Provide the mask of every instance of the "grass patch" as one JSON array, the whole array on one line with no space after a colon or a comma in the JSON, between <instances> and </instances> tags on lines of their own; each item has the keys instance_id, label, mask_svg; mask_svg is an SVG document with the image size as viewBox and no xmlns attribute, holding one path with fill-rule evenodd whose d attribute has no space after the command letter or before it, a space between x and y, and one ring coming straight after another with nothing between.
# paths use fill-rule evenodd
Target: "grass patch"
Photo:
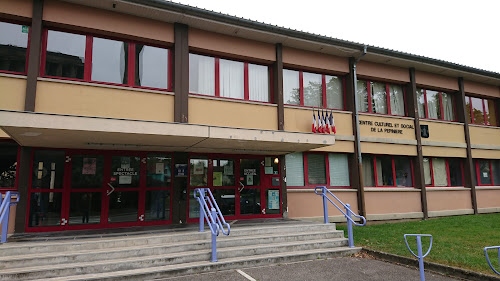
<instances>
[{"instance_id":1,"label":"grass patch","mask_svg":"<svg viewBox=\"0 0 500 281\"><path fill-rule=\"evenodd\" d=\"M489 214L447 217L416 221L394 223L374 224L362 227L354 226L354 242L356 246L360 246L370 249L408 257L413 257L406 247L403 234L432 234L434 239L432 250L424 260L461 268L488 274L494 274L486 262L483 249L487 246L500 246L500 214L496 214ZM498 253L493 251L489 253L493 265L498 267ZM412 250L417 253L415 237L409 237L409 244ZM424 254L428 248L429 239L423 236L422 241ZM343 230L347 238L347 226L343 224L336 228Z\"/></svg>"}]
</instances>

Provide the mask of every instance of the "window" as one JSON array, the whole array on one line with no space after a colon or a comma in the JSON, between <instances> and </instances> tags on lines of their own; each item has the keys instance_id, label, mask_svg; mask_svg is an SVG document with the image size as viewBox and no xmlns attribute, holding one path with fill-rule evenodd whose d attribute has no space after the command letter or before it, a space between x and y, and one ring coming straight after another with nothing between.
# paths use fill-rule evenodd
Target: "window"
<instances>
[{"instance_id":1,"label":"window","mask_svg":"<svg viewBox=\"0 0 500 281\"><path fill-rule=\"evenodd\" d=\"M500 186L500 160L492 160L483 159L479 160L476 160L476 168L475 166L476 174L476 182L480 184L477 185L487 185L487 186L491 185Z\"/></svg>"},{"instance_id":2,"label":"window","mask_svg":"<svg viewBox=\"0 0 500 281\"><path fill-rule=\"evenodd\" d=\"M346 187L350 186L349 171L349 165L348 158L347 154L330 153L328 154L329 170L330 182L330 186L337 186Z\"/></svg>"},{"instance_id":3,"label":"window","mask_svg":"<svg viewBox=\"0 0 500 281\"><path fill-rule=\"evenodd\" d=\"M344 79L336 76L312 73L285 69L283 71L283 86L284 102L285 104L334 109L338 109L342 110L345 108L344 103Z\"/></svg>"},{"instance_id":4,"label":"window","mask_svg":"<svg viewBox=\"0 0 500 281\"><path fill-rule=\"evenodd\" d=\"M463 186L464 179L463 178L463 165L461 159L452 158L447 158L429 157L423 158L424 166L424 170L425 186L434 186L438 187L443 186Z\"/></svg>"},{"instance_id":5,"label":"window","mask_svg":"<svg viewBox=\"0 0 500 281\"><path fill-rule=\"evenodd\" d=\"M325 158L324 154L311 154L306 154L307 158L307 170L308 174L307 179L309 185L327 185L326 178L326 167Z\"/></svg>"},{"instance_id":6,"label":"window","mask_svg":"<svg viewBox=\"0 0 500 281\"><path fill-rule=\"evenodd\" d=\"M405 116L405 95L403 87L401 85L361 80L357 80L357 110L361 112L396 115Z\"/></svg>"},{"instance_id":7,"label":"window","mask_svg":"<svg viewBox=\"0 0 500 281\"><path fill-rule=\"evenodd\" d=\"M45 30L44 41L44 49L42 56L41 72L46 77L60 78L90 82L106 83L163 90L170 90L169 64L170 56L168 49L124 41L108 39L85 35L52 30Z\"/></svg>"},{"instance_id":8,"label":"window","mask_svg":"<svg viewBox=\"0 0 500 281\"><path fill-rule=\"evenodd\" d=\"M267 66L253 64L245 62L241 62L218 58L193 54L189 54L189 93L196 94L245 100L267 102L271 101L271 93L269 80L271 75Z\"/></svg>"},{"instance_id":9,"label":"window","mask_svg":"<svg viewBox=\"0 0 500 281\"><path fill-rule=\"evenodd\" d=\"M17 164L17 160L18 148L17 144L8 142L0 142L0 189L13 190L16 188Z\"/></svg>"},{"instance_id":10,"label":"window","mask_svg":"<svg viewBox=\"0 0 500 281\"><path fill-rule=\"evenodd\" d=\"M431 90L423 89L417 89L417 97L419 116L421 118L425 118L429 119L440 120L455 121L455 116L454 97L450 94Z\"/></svg>"},{"instance_id":11,"label":"window","mask_svg":"<svg viewBox=\"0 0 500 281\"><path fill-rule=\"evenodd\" d=\"M363 155L362 157L363 177L364 185L368 187L396 186L405 187L410 187L414 186L413 181L413 169L412 162L408 157L402 156L392 156L370 155Z\"/></svg>"},{"instance_id":12,"label":"window","mask_svg":"<svg viewBox=\"0 0 500 281\"><path fill-rule=\"evenodd\" d=\"M286 168L287 174L287 179L286 184L290 187L300 186L304 186L304 172L303 157L302 153L293 153L291 154L287 154L285 157Z\"/></svg>"},{"instance_id":13,"label":"window","mask_svg":"<svg viewBox=\"0 0 500 281\"><path fill-rule=\"evenodd\" d=\"M26 73L27 63L27 53L29 32L29 28L28 26L4 22L0 22L0 71L5 72L18 73L22 74Z\"/></svg>"},{"instance_id":14,"label":"window","mask_svg":"<svg viewBox=\"0 0 500 281\"><path fill-rule=\"evenodd\" d=\"M491 126L498 126L496 110L495 109L495 104L494 100L485 99L473 97L466 96L465 98L467 114L467 117L470 124L486 125Z\"/></svg>"}]
</instances>

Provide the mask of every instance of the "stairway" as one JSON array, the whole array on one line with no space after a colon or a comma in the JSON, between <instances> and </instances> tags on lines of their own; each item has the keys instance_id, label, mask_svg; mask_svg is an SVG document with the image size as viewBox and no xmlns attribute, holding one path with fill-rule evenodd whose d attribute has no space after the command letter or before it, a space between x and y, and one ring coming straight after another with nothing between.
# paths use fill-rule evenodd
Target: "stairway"
<instances>
[{"instance_id":1,"label":"stairway","mask_svg":"<svg viewBox=\"0 0 500 281\"><path fill-rule=\"evenodd\" d=\"M322 258L352 254L358 252L361 248L348 248L342 231L337 231L334 224L323 224L294 221L277 221L270 223L250 223L232 224L230 236L217 236L217 252L218 262L210 262L211 251L210 230L202 233L196 231L194 224L185 229L168 228L151 231L141 231L117 233L101 235L57 235L53 237L34 236L0 245L0 280L148 280L218 270L222 270Z\"/></svg>"}]
</instances>

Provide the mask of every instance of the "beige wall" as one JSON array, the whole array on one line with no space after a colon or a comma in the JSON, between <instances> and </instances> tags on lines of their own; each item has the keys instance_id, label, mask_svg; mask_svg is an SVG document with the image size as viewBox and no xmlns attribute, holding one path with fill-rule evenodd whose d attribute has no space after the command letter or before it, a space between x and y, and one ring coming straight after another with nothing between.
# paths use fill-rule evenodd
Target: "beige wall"
<instances>
[{"instance_id":1,"label":"beige wall","mask_svg":"<svg viewBox=\"0 0 500 281\"><path fill-rule=\"evenodd\" d=\"M384 214L399 213L403 213L422 212L420 192L414 191L403 191L405 192L397 191L392 192L390 191L370 191L370 188L365 188L365 204L367 215Z\"/></svg>"},{"instance_id":2,"label":"beige wall","mask_svg":"<svg viewBox=\"0 0 500 281\"><path fill-rule=\"evenodd\" d=\"M334 72L341 73L348 73L349 71L348 58L343 58L324 54L320 53L301 50L287 47L283 47L283 58L284 68L291 67L297 67L301 69L312 71L325 71L328 73Z\"/></svg>"},{"instance_id":3,"label":"beige wall","mask_svg":"<svg viewBox=\"0 0 500 281\"><path fill-rule=\"evenodd\" d=\"M496 208L500 207L500 190L492 190L476 189L476 193L477 199L478 208Z\"/></svg>"},{"instance_id":4,"label":"beige wall","mask_svg":"<svg viewBox=\"0 0 500 281\"><path fill-rule=\"evenodd\" d=\"M276 60L275 52L276 53L274 45L226 35L201 30L190 27L188 35L188 45L195 50L205 50L211 53L225 55L223 54L235 55L236 57L249 58L253 60L259 61L271 62Z\"/></svg>"},{"instance_id":5,"label":"beige wall","mask_svg":"<svg viewBox=\"0 0 500 281\"><path fill-rule=\"evenodd\" d=\"M341 152L354 153L354 142L352 141L340 141L336 139L335 141L335 145L319 148L310 150L312 151L331 152Z\"/></svg>"},{"instance_id":6,"label":"beige wall","mask_svg":"<svg viewBox=\"0 0 500 281\"><path fill-rule=\"evenodd\" d=\"M432 87L444 90L454 90L458 91L458 79L446 76L424 72L416 71L415 76L417 87Z\"/></svg>"},{"instance_id":7,"label":"beige wall","mask_svg":"<svg viewBox=\"0 0 500 281\"><path fill-rule=\"evenodd\" d=\"M44 6L43 20L58 25L65 25L79 27L84 30L90 29L92 31L111 35L118 34L130 38L141 38L150 39L159 42L167 42L174 43L174 38L173 25L171 24L133 16L122 14L100 9L77 5L69 3L52 0L46 0Z\"/></svg>"},{"instance_id":8,"label":"beige wall","mask_svg":"<svg viewBox=\"0 0 500 281\"><path fill-rule=\"evenodd\" d=\"M271 106L232 101L216 100L197 97L189 97L189 123L219 126L235 127L255 129L277 130L277 106Z\"/></svg>"},{"instance_id":9,"label":"beige wall","mask_svg":"<svg viewBox=\"0 0 500 281\"><path fill-rule=\"evenodd\" d=\"M360 132L360 137L381 138L390 141L394 139L401 140L415 140L414 120L410 119L402 119L400 118L365 115L359 114L360 126L359 124ZM392 133L392 129L400 131L400 133Z\"/></svg>"},{"instance_id":10,"label":"beige wall","mask_svg":"<svg viewBox=\"0 0 500 281\"><path fill-rule=\"evenodd\" d=\"M471 93L489 97L498 98L500 98L500 88L497 86L483 84L475 82L469 81L464 80L464 91L467 93Z\"/></svg>"},{"instance_id":11,"label":"beige wall","mask_svg":"<svg viewBox=\"0 0 500 281\"><path fill-rule=\"evenodd\" d=\"M32 0L1 0L0 3L0 13L10 15L14 15L29 18L31 18L33 9L32 6Z\"/></svg>"},{"instance_id":12,"label":"beige wall","mask_svg":"<svg viewBox=\"0 0 500 281\"><path fill-rule=\"evenodd\" d=\"M489 128L487 127L483 127L469 126L470 139L471 143L471 144L488 145L499 146L500 148L500 128L498 127L493 127Z\"/></svg>"},{"instance_id":13,"label":"beige wall","mask_svg":"<svg viewBox=\"0 0 500 281\"><path fill-rule=\"evenodd\" d=\"M174 97L171 95L136 91L124 89L117 89L99 86L84 85L44 81L38 81L35 108L37 112L55 113L64 114L88 116L93 116L130 119L173 122L174 118Z\"/></svg>"},{"instance_id":14,"label":"beige wall","mask_svg":"<svg viewBox=\"0 0 500 281\"><path fill-rule=\"evenodd\" d=\"M435 191L427 190L427 201L429 211L434 211L457 210L472 209L471 194L469 190L447 191Z\"/></svg>"},{"instance_id":15,"label":"beige wall","mask_svg":"<svg viewBox=\"0 0 500 281\"><path fill-rule=\"evenodd\" d=\"M415 145L390 144L385 143L381 143L361 142L361 153L374 154L400 155L415 156L417 155L417 150Z\"/></svg>"},{"instance_id":16,"label":"beige wall","mask_svg":"<svg viewBox=\"0 0 500 281\"><path fill-rule=\"evenodd\" d=\"M422 138L422 142L437 142L454 143L454 144L458 143L465 144L465 140L464 125L460 123L449 123L441 122L425 121L421 120L420 123L422 125L428 125L429 129L429 138Z\"/></svg>"},{"instance_id":17,"label":"beige wall","mask_svg":"<svg viewBox=\"0 0 500 281\"><path fill-rule=\"evenodd\" d=\"M0 98L0 109L15 110L24 111L25 102L26 84L26 79L22 78L16 78L4 77L0 76L0 87L1 91Z\"/></svg>"},{"instance_id":18,"label":"beige wall","mask_svg":"<svg viewBox=\"0 0 500 281\"><path fill-rule=\"evenodd\" d=\"M443 147L433 146L423 146L422 149L423 156L428 157L426 156L443 157L451 157L466 158L466 149L464 148Z\"/></svg>"},{"instance_id":19,"label":"beige wall","mask_svg":"<svg viewBox=\"0 0 500 281\"><path fill-rule=\"evenodd\" d=\"M288 214L290 218L300 218L323 217L323 203L321 195L316 195L313 191L309 192L291 192L289 187L287 194L288 210ZM356 213L358 213L357 192L336 192L334 188L329 190L343 202L350 205L352 210ZM342 215L334 206L329 203L328 210L329 216L338 216Z\"/></svg>"},{"instance_id":20,"label":"beige wall","mask_svg":"<svg viewBox=\"0 0 500 281\"><path fill-rule=\"evenodd\" d=\"M360 79L372 78L376 80L382 80L396 82L410 82L409 77L409 69L403 68L370 62L364 61L360 61L357 65L357 74Z\"/></svg>"},{"instance_id":21,"label":"beige wall","mask_svg":"<svg viewBox=\"0 0 500 281\"><path fill-rule=\"evenodd\" d=\"M500 150L494 150L476 149L472 149L472 158L494 159L500 159Z\"/></svg>"},{"instance_id":22,"label":"beige wall","mask_svg":"<svg viewBox=\"0 0 500 281\"><path fill-rule=\"evenodd\" d=\"M311 108L284 108L285 131L304 132L311 132L312 126L312 122L313 112ZM337 135L349 136L353 136L352 123L352 118L351 113L344 113L334 112L333 114L334 120L336 125Z\"/></svg>"}]
</instances>

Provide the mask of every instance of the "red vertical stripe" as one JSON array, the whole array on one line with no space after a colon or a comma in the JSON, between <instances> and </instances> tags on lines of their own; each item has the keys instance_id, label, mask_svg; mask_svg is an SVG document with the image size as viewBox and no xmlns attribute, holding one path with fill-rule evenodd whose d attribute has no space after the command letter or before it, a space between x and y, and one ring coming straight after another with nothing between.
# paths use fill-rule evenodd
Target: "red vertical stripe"
<instances>
[{"instance_id":1,"label":"red vertical stripe","mask_svg":"<svg viewBox=\"0 0 500 281\"><path fill-rule=\"evenodd\" d=\"M391 109L390 96L389 89L389 85L390 84L386 83L386 90L387 106L387 114L392 114Z\"/></svg>"},{"instance_id":2,"label":"red vertical stripe","mask_svg":"<svg viewBox=\"0 0 500 281\"><path fill-rule=\"evenodd\" d=\"M127 85L132 86L136 85L135 84L135 44L133 43L128 43L128 66L126 66L128 70Z\"/></svg>"},{"instance_id":3,"label":"red vertical stripe","mask_svg":"<svg viewBox=\"0 0 500 281\"><path fill-rule=\"evenodd\" d=\"M27 46L26 53L25 69L23 74L27 74L28 67L29 63L29 53L31 41L31 30L32 30L31 26L29 26ZM45 46L43 42L45 36L46 35L42 34L42 44L41 48L42 48L41 56L43 57L45 48ZM44 73L41 72L39 75L42 76ZM43 59L42 62L44 61Z\"/></svg>"},{"instance_id":4,"label":"red vertical stripe","mask_svg":"<svg viewBox=\"0 0 500 281\"><path fill-rule=\"evenodd\" d=\"M490 171L490 177L491 185L493 185L493 173L492 169L491 160L488 160Z\"/></svg>"},{"instance_id":5,"label":"red vertical stripe","mask_svg":"<svg viewBox=\"0 0 500 281\"><path fill-rule=\"evenodd\" d=\"M244 100L249 100L249 75L248 64L246 61L244 64Z\"/></svg>"},{"instance_id":6,"label":"red vertical stripe","mask_svg":"<svg viewBox=\"0 0 500 281\"><path fill-rule=\"evenodd\" d=\"M167 60L168 58L167 71L167 90L169 91L173 91L173 85L172 80L173 82L172 76L173 72L172 67L173 67L172 60L173 56L172 55L172 51L169 49L167 49L168 53ZM189 65L189 58L187 64ZM171 211L170 213L172 213Z\"/></svg>"},{"instance_id":7,"label":"red vertical stripe","mask_svg":"<svg viewBox=\"0 0 500 281\"><path fill-rule=\"evenodd\" d=\"M374 174L374 182L375 180L374 186L377 187L378 187L378 180L377 169L376 160L376 156L373 156L373 160Z\"/></svg>"},{"instance_id":8,"label":"red vertical stripe","mask_svg":"<svg viewBox=\"0 0 500 281\"><path fill-rule=\"evenodd\" d=\"M220 96L220 88L219 69L219 58L215 58L214 61L215 59L215 96L218 97Z\"/></svg>"},{"instance_id":9,"label":"red vertical stripe","mask_svg":"<svg viewBox=\"0 0 500 281\"><path fill-rule=\"evenodd\" d=\"M432 186L435 186L433 172L433 166L432 159L433 158L429 157L430 168L431 176L431 182Z\"/></svg>"},{"instance_id":10,"label":"red vertical stripe","mask_svg":"<svg viewBox=\"0 0 500 281\"><path fill-rule=\"evenodd\" d=\"M447 186L451 186L451 177L449 167L449 159L445 159L446 166L447 178L447 184L448 182Z\"/></svg>"},{"instance_id":11,"label":"red vertical stripe","mask_svg":"<svg viewBox=\"0 0 500 281\"><path fill-rule=\"evenodd\" d=\"M425 118L429 118L428 110L427 97L426 90L424 89L422 89L424 95L425 107Z\"/></svg>"},{"instance_id":12,"label":"red vertical stripe","mask_svg":"<svg viewBox=\"0 0 500 281\"><path fill-rule=\"evenodd\" d=\"M444 115L444 109L442 96L442 92L439 92L440 109L441 120L445 120Z\"/></svg>"},{"instance_id":13,"label":"red vertical stripe","mask_svg":"<svg viewBox=\"0 0 500 281\"><path fill-rule=\"evenodd\" d=\"M370 81L366 80L367 93L368 103L368 112L373 113L372 109L372 105L371 88Z\"/></svg>"},{"instance_id":14,"label":"red vertical stripe","mask_svg":"<svg viewBox=\"0 0 500 281\"><path fill-rule=\"evenodd\" d=\"M323 73L322 78L322 98L323 108L328 108L327 104L326 87L326 77Z\"/></svg>"},{"instance_id":15,"label":"red vertical stripe","mask_svg":"<svg viewBox=\"0 0 500 281\"><path fill-rule=\"evenodd\" d=\"M86 39L85 59L84 72L84 80L87 81L91 81L92 61L93 37L87 34Z\"/></svg>"},{"instance_id":16,"label":"red vertical stripe","mask_svg":"<svg viewBox=\"0 0 500 281\"><path fill-rule=\"evenodd\" d=\"M395 161L393 156L391 156L392 165L393 177L393 186L397 186L396 179Z\"/></svg>"},{"instance_id":17,"label":"red vertical stripe","mask_svg":"<svg viewBox=\"0 0 500 281\"><path fill-rule=\"evenodd\" d=\"M44 29L42 36L42 44L41 49L42 47L41 54L40 72L39 75L41 76L45 76L46 57L47 48L47 44L48 30L46 29ZM26 65L26 74L27 72L27 63ZM31 26L30 28L30 33L31 31Z\"/></svg>"},{"instance_id":18,"label":"red vertical stripe","mask_svg":"<svg viewBox=\"0 0 500 281\"><path fill-rule=\"evenodd\" d=\"M304 100L303 83L303 72L301 71L299 71L299 81L300 101L300 105L303 106L304 104Z\"/></svg>"},{"instance_id":19,"label":"red vertical stripe","mask_svg":"<svg viewBox=\"0 0 500 281\"><path fill-rule=\"evenodd\" d=\"M325 168L326 184L327 186L331 186L330 177L330 168L329 157L329 153L324 153L325 161Z\"/></svg>"},{"instance_id":20,"label":"red vertical stripe","mask_svg":"<svg viewBox=\"0 0 500 281\"><path fill-rule=\"evenodd\" d=\"M481 99L483 107L484 124L485 125L489 125L487 120L486 109L485 103L485 99Z\"/></svg>"},{"instance_id":21,"label":"red vertical stripe","mask_svg":"<svg viewBox=\"0 0 500 281\"><path fill-rule=\"evenodd\" d=\"M475 166L476 170L476 181L478 186L482 185L481 184L480 176L479 165L479 160L476 160L476 166L475 164L476 168Z\"/></svg>"},{"instance_id":22,"label":"red vertical stripe","mask_svg":"<svg viewBox=\"0 0 500 281\"><path fill-rule=\"evenodd\" d=\"M302 153L303 155L304 174L304 185L307 186L309 185L308 176L308 166L307 157L307 153Z\"/></svg>"}]
</instances>

